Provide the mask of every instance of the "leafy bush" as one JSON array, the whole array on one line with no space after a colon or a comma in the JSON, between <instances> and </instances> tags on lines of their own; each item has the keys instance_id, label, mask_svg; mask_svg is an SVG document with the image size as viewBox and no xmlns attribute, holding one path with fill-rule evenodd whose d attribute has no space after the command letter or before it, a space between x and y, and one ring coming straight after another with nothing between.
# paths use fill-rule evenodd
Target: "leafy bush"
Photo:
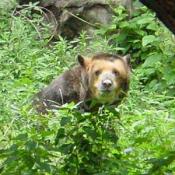
<instances>
[{"instance_id":1,"label":"leafy bush","mask_svg":"<svg viewBox=\"0 0 175 175\"><path fill-rule=\"evenodd\" d=\"M168 94L174 95L175 91L174 87L175 83L174 78L175 70L174 72L175 60L174 61L175 53L174 54L175 47L175 43L174 36L161 24L156 19L154 14L150 13L150 11L145 7L140 7L133 15L132 19L128 20L128 16L126 13L125 9L123 7L115 9L116 15L113 23L110 27L101 30L101 33L108 37L108 39L112 42L113 46L115 45L120 48L122 53L131 53L133 58L132 62L133 68L138 67L137 71L140 77L140 81L150 89L161 92L166 89Z\"/></svg>"}]
</instances>

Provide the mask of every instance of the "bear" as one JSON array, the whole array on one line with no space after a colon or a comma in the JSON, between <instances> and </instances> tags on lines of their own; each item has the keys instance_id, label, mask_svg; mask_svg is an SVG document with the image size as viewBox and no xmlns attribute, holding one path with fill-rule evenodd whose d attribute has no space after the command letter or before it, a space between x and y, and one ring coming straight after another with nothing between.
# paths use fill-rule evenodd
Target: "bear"
<instances>
[{"instance_id":1,"label":"bear","mask_svg":"<svg viewBox=\"0 0 175 175\"><path fill-rule=\"evenodd\" d=\"M38 112L43 113L47 113L48 110L53 109L58 109L62 104L73 102L77 103L86 111L92 110L96 108L105 104L113 105L117 106L126 95L129 88L130 77L131 69L130 59L130 55L123 56L114 54L103 53L99 53L89 58L86 58L80 55L77 56L78 64L63 73L57 77L46 87L40 91L37 95L37 99L34 103Z\"/></svg>"}]
</instances>

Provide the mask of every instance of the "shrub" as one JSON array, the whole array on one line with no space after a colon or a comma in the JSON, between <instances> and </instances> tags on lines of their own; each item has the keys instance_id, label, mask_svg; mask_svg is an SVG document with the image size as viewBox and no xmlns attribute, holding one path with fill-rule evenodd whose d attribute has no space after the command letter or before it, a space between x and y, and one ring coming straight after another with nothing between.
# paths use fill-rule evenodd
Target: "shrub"
<instances>
[{"instance_id":1,"label":"shrub","mask_svg":"<svg viewBox=\"0 0 175 175\"><path fill-rule=\"evenodd\" d=\"M114 17L113 24L107 28L100 31L100 35L101 34L105 35L116 48L120 48L120 52L124 54L131 53L132 57L132 62L133 68L138 68L137 72L140 78L140 81L150 89L160 92L165 91L169 94L174 95L175 91L174 87L175 83L174 79L175 53L174 55L175 43L174 36L161 24L157 20L154 14L149 11L146 7L141 6L138 10L135 11L132 18L128 21L128 17L126 12L124 8L122 7L115 9L116 14Z\"/></svg>"}]
</instances>

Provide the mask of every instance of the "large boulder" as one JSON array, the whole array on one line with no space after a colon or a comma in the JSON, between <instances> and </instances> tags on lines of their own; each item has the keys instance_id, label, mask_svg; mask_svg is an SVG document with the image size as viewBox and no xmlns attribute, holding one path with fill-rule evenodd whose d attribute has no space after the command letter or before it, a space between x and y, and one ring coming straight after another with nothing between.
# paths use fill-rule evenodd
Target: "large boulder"
<instances>
[{"instance_id":1,"label":"large boulder","mask_svg":"<svg viewBox=\"0 0 175 175\"><path fill-rule=\"evenodd\" d=\"M48 21L53 24L54 28L53 30L55 36L62 35L60 36L66 37L69 39L71 39L79 35L82 30L85 30L88 34L93 35L94 29L102 25L108 25L112 22L113 11L111 7L113 7L121 5L125 6L128 10L128 13L131 13L132 9L132 0L41 0L38 4L48 10L46 10L47 17L47 21ZM20 4L25 4L31 2L36 2L36 0L20 0Z\"/></svg>"}]
</instances>

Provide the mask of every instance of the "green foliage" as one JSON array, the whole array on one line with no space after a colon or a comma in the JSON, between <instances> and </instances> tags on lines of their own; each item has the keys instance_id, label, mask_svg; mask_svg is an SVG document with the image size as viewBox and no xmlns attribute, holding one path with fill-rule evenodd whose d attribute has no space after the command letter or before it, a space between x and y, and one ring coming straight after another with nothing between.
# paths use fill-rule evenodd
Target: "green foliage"
<instances>
[{"instance_id":1,"label":"green foliage","mask_svg":"<svg viewBox=\"0 0 175 175\"><path fill-rule=\"evenodd\" d=\"M101 174L99 173L108 174L116 171L115 170L119 165L118 163L120 156L118 149L118 145L117 143L118 137L117 137L114 125L118 115L116 115L110 111L106 110L98 113L92 114L94 113L88 113L82 114L75 109L69 112L64 110L64 114L59 112L60 123L60 127L57 133L56 142L56 146L60 153L65 156L63 165L61 169L61 174ZM110 169L115 166L116 168Z\"/></svg>"},{"instance_id":2,"label":"green foliage","mask_svg":"<svg viewBox=\"0 0 175 175\"><path fill-rule=\"evenodd\" d=\"M175 70L174 71L175 63L175 59L174 61L175 53L174 54L175 47L175 43L174 36L161 24L156 19L154 14L150 13L145 7L141 7L134 13L132 18L128 22L128 17L123 6L115 10L116 14L113 24L109 27L101 31L104 35L108 34L108 38L112 43L121 48L122 53L131 53L133 58L132 62L133 67L139 67L137 70L140 77L140 81L150 89L161 92L166 89L168 94L175 94L175 88L174 90L175 84L174 78Z\"/></svg>"},{"instance_id":3,"label":"green foliage","mask_svg":"<svg viewBox=\"0 0 175 175\"><path fill-rule=\"evenodd\" d=\"M113 24L106 29L99 30L93 40L89 41L85 33L82 33L80 37L70 42L60 37L59 41L50 44L49 26L43 23L43 19L40 15L40 10L35 5L31 4L15 16L11 11L5 13L1 11L0 24L0 112L0 174L4 175L15 174L29 175L38 174L50 175L54 174L69 175L79 174L110 175L124 175L143 174L156 175L173 174L175 171L175 158L174 154L175 140L174 128L175 122L175 98L173 97L174 79L174 40L170 33L156 20L154 15L145 8L141 6L135 13L132 19L129 20L123 8L117 8ZM104 107L95 112L87 113L82 113L76 110L76 105L71 103L63 106L59 110L44 116L37 114L31 106L33 96L38 90L50 82L53 78L73 65L76 61L76 55L80 54L87 55L100 51L126 53L131 53L132 59L133 70L130 90L128 96L119 107ZM31 11L34 7L38 12L38 15L32 15Z\"/></svg>"}]
</instances>

